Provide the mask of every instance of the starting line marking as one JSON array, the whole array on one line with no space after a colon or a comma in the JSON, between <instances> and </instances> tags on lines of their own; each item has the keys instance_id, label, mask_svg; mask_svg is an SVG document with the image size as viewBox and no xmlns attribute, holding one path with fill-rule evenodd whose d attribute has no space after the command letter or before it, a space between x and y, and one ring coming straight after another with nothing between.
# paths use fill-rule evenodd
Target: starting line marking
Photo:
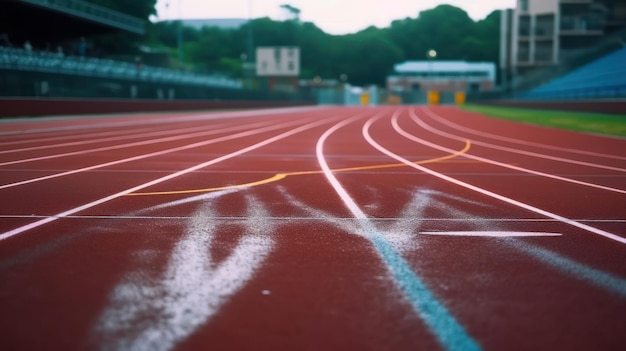
<instances>
[{"instance_id":1,"label":"starting line marking","mask_svg":"<svg viewBox=\"0 0 626 351\"><path fill-rule=\"evenodd\" d=\"M420 234L427 235L452 236L459 236L482 237L535 237L558 236L562 236L562 233L536 232L525 232L503 231L460 231L434 232L420 232Z\"/></svg>"},{"instance_id":2,"label":"starting line marking","mask_svg":"<svg viewBox=\"0 0 626 351\"><path fill-rule=\"evenodd\" d=\"M236 185L210 188L159 192L144 192L130 193L125 196L143 196L166 195L174 195L183 194L202 193L226 190L244 188L266 184L278 181L290 176L321 174L325 173L321 170L317 170L315 171L306 171L282 173L275 174L274 176L262 180ZM388 164L367 166L344 168L331 170L332 173L355 171L359 171L400 167L406 167L407 165L403 163L397 163L393 164ZM466 140L465 148L442 157L413 162L416 164L425 164L445 161L467 153L471 146L471 140Z\"/></svg>"},{"instance_id":3,"label":"starting line marking","mask_svg":"<svg viewBox=\"0 0 626 351\"><path fill-rule=\"evenodd\" d=\"M561 223L558 220L549 218L452 218L433 218L423 217L420 221L427 222L471 222L475 221L484 222L508 222L531 223ZM153 219L174 220L187 219L191 216L131 215L69 215L62 218L71 219ZM266 219L277 220L304 221L327 220L329 217L310 216L312 217L271 216ZM0 219L37 218L46 218L55 217L54 215L16 214L0 214ZM626 219L596 219L573 218L571 219L578 222L601 223L626 223ZM405 218L399 217L368 217L373 221L381 221L385 222L401 220ZM248 216L216 216L215 219L220 220L246 220ZM336 221L353 221L354 218L336 217L331 218ZM440 232L431 232L435 234Z\"/></svg>"}]
</instances>

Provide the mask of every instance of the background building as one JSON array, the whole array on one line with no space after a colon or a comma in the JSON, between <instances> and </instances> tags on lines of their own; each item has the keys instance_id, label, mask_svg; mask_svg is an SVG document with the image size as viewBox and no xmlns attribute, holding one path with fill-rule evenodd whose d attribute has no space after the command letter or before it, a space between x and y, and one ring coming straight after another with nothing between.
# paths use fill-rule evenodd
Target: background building
<instances>
[{"instance_id":1,"label":"background building","mask_svg":"<svg viewBox=\"0 0 626 351\"><path fill-rule=\"evenodd\" d=\"M490 91L494 89L496 74L496 67L494 63L481 62L475 63L460 61L410 61L398 64L394 66L394 75L387 77L387 91L394 92L419 91L424 92L430 91L451 92L471 92Z\"/></svg>"},{"instance_id":2,"label":"background building","mask_svg":"<svg viewBox=\"0 0 626 351\"><path fill-rule=\"evenodd\" d=\"M626 2L617 0L518 0L517 6L513 13L511 20L510 44L510 68L514 75L523 75L533 69L542 66L556 65L575 57L597 44L608 35L626 27ZM506 31L501 34L506 38L508 33Z\"/></svg>"}]
</instances>

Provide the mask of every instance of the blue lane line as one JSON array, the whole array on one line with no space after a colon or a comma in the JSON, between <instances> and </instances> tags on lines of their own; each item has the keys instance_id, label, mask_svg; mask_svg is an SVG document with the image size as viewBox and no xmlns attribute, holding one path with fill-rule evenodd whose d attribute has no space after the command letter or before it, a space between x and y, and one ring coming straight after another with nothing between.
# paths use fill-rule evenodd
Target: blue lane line
<instances>
[{"instance_id":1,"label":"blue lane line","mask_svg":"<svg viewBox=\"0 0 626 351\"><path fill-rule=\"evenodd\" d=\"M544 248L538 247L522 241L508 241L509 245L530 255L537 259L579 279L585 280L599 287L617 294L622 298L626 298L626 279L620 277L604 271L586 265Z\"/></svg>"},{"instance_id":2,"label":"blue lane line","mask_svg":"<svg viewBox=\"0 0 626 351\"><path fill-rule=\"evenodd\" d=\"M467 333L464 329L438 300L390 243L383 238L378 232L371 233L367 237L373 244L385 263L389 268L394 278L411 303L418 314L422 318L439 341L446 350L457 351L473 351L482 349Z\"/></svg>"},{"instance_id":3,"label":"blue lane line","mask_svg":"<svg viewBox=\"0 0 626 351\"><path fill-rule=\"evenodd\" d=\"M427 288L420 278L415 274L409 265L376 228L370 220L354 201L339 182L329 167L324 157L323 146L327 138L338 129L362 117L360 114L352 118L343 121L328 129L318 140L316 147L316 154L320 165L327 179L350 211L359 222L363 230L360 234L371 242L390 271L394 279L410 302L416 312L424 321L430 330L446 350L455 351L472 351L481 350L480 346L469 336L465 330ZM374 120L384 115L384 113L379 113L370 120Z\"/></svg>"}]
</instances>

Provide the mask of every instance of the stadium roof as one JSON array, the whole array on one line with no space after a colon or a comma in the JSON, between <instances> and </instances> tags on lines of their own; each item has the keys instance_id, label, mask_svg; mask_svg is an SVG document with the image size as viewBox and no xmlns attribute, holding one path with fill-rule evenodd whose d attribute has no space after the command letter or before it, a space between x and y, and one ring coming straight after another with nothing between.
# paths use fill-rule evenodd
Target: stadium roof
<instances>
[{"instance_id":1,"label":"stadium roof","mask_svg":"<svg viewBox=\"0 0 626 351\"><path fill-rule=\"evenodd\" d=\"M143 20L129 15L87 2L78 0L1 0L0 9L0 34L8 34L12 41L19 43L25 40L38 41L60 40L119 30L137 34L143 34L145 30L145 24Z\"/></svg>"},{"instance_id":2,"label":"stadium roof","mask_svg":"<svg viewBox=\"0 0 626 351\"><path fill-rule=\"evenodd\" d=\"M184 25L197 29L201 29L203 27L215 27L225 29L235 29L240 27L244 24L248 22L248 19L230 18L224 19L187 19L183 20Z\"/></svg>"},{"instance_id":3,"label":"stadium roof","mask_svg":"<svg viewBox=\"0 0 626 351\"><path fill-rule=\"evenodd\" d=\"M496 67L495 63L485 62L450 61L431 60L433 61L409 61L395 65L394 68L395 72L402 74L420 73L429 72L457 72L461 73L481 71L480 72L489 72L490 78L495 79Z\"/></svg>"}]
</instances>

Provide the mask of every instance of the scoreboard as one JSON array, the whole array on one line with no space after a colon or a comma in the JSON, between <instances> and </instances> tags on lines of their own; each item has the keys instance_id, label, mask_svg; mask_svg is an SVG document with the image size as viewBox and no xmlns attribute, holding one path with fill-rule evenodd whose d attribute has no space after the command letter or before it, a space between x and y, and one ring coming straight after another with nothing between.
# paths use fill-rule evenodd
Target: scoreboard
<instances>
[{"instance_id":1,"label":"scoreboard","mask_svg":"<svg viewBox=\"0 0 626 351\"><path fill-rule=\"evenodd\" d=\"M277 46L275 47L257 47L256 52L256 72L258 77L298 77L300 73L300 48L292 46Z\"/></svg>"}]
</instances>

